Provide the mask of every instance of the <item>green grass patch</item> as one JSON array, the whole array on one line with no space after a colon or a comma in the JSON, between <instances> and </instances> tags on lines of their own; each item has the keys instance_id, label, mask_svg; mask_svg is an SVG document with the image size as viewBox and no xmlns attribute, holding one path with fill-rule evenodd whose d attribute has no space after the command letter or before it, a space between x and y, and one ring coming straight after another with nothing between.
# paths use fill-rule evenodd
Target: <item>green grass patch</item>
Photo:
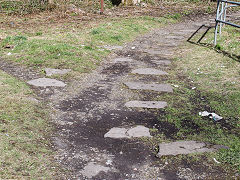
<instances>
[{"instance_id":1,"label":"green grass patch","mask_svg":"<svg viewBox=\"0 0 240 180\"><path fill-rule=\"evenodd\" d=\"M43 67L62 68L70 68L78 72L88 72L95 68L100 62L104 58L111 52L101 47L104 45L121 45L124 43L132 40L141 34L146 32L154 28L156 28L166 24L174 22L174 20L165 18L156 18L144 16L146 17L141 17L125 19L117 19L107 20L99 24L91 26L93 28L81 28L77 29L71 24L66 24L61 28L54 28L43 31L39 28L31 32L26 32L18 33L14 30L7 32L8 36L1 41L0 55L5 59L17 62L25 65L42 69Z\"/></svg>"},{"instance_id":2,"label":"green grass patch","mask_svg":"<svg viewBox=\"0 0 240 180\"><path fill-rule=\"evenodd\" d=\"M46 112L40 104L37 104L30 99L32 92L26 84L0 71L0 143L0 179L47 179L56 176L56 170L52 169L56 167L53 163L53 153L50 147L50 143L47 139L51 130Z\"/></svg>"}]
</instances>

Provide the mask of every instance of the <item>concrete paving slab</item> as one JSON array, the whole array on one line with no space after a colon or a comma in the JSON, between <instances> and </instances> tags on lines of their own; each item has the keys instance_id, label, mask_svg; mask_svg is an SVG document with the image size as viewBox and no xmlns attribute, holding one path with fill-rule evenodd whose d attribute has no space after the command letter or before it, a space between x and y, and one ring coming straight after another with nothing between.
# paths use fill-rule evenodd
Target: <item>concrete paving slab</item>
<instances>
[{"instance_id":1,"label":"concrete paving slab","mask_svg":"<svg viewBox=\"0 0 240 180\"><path fill-rule=\"evenodd\" d=\"M45 68L45 69L46 76L59 75L57 74L62 75L63 75L71 71L71 69L59 69Z\"/></svg>"},{"instance_id":2,"label":"concrete paving slab","mask_svg":"<svg viewBox=\"0 0 240 180\"><path fill-rule=\"evenodd\" d=\"M140 107L138 108L150 108L161 109L166 107L167 106L167 102L161 101L130 101L125 104L126 107L136 108Z\"/></svg>"},{"instance_id":3,"label":"concrete paving slab","mask_svg":"<svg viewBox=\"0 0 240 180\"><path fill-rule=\"evenodd\" d=\"M150 68L138 68L140 69L136 69L131 72L131 73L136 74L151 75L167 75L168 73L167 72L156 69Z\"/></svg>"},{"instance_id":4,"label":"concrete paving slab","mask_svg":"<svg viewBox=\"0 0 240 180\"><path fill-rule=\"evenodd\" d=\"M103 172L107 172L111 169L108 167L107 167L97 164L94 162L89 162L84 168L81 172L82 175L88 178L91 178L97 175L98 173Z\"/></svg>"},{"instance_id":5,"label":"concrete paving slab","mask_svg":"<svg viewBox=\"0 0 240 180\"><path fill-rule=\"evenodd\" d=\"M102 47L104 48L111 51L114 50L122 50L123 48L123 46L119 46L115 45L117 46L106 45Z\"/></svg>"},{"instance_id":6,"label":"concrete paving slab","mask_svg":"<svg viewBox=\"0 0 240 180\"><path fill-rule=\"evenodd\" d=\"M149 128L147 128L143 126L139 125L140 126L137 126L128 130L127 133L129 136L130 137L134 138L145 137L153 137L150 135Z\"/></svg>"},{"instance_id":7,"label":"concrete paving slab","mask_svg":"<svg viewBox=\"0 0 240 180\"><path fill-rule=\"evenodd\" d=\"M110 138L117 138L115 139L124 138L128 138L130 137L126 134L128 129L124 128L119 128L115 127L111 129L110 130L110 131L105 134L104 137L105 138L109 137Z\"/></svg>"},{"instance_id":8,"label":"concrete paving slab","mask_svg":"<svg viewBox=\"0 0 240 180\"><path fill-rule=\"evenodd\" d=\"M156 83L147 84L139 82L125 82L124 84L130 88L130 89L141 90L151 90L161 92L173 92L173 90L171 86L172 85L166 84L154 84Z\"/></svg>"},{"instance_id":9,"label":"concrete paving slab","mask_svg":"<svg viewBox=\"0 0 240 180\"><path fill-rule=\"evenodd\" d=\"M115 127L109 130L104 136L104 138L112 138L116 139L129 138L127 139L131 138L148 137L153 137L150 134L149 128L142 126L143 125L138 125L138 126L130 128L121 128Z\"/></svg>"},{"instance_id":10,"label":"concrete paving slab","mask_svg":"<svg viewBox=\"0 0 240 180\"><path fill-rule=\"evenodd\" d=\"M34 86L41 87L63 87L67 85L64 82L53 79L47 78L38 78L40 79L36 79L28 81L27 83Z\"/></svg>"},{"instance_id":11,"label":"concrete paving slab","mask_svg":"<svg viewBox=\"0 0 240 180\"><path fill-rule=\"evenodd\" d=\"M159 148L158 157L169 155L173 155L186 154L196 153L211 152L216 150L217 149L211 148L206 147L206 144L202 142L190 141L176 141L178 142L164 143L159 144Z\"/></svg>"},{"instance_id":12,"label":"concrete paving slab","mask_svg":"<svg viewBox=\"0 0 240 180\"><path fill-rule=\"evenodd\" d=\"M130 62L134 60L128 57L120 57L122 58L117 58L113 59L113 62L115 63L126 62Z\"/></svg>"},{"instance_id":13,"label":"concrete paving slab","mask_svg":"<svg viewBox=\"0 0 240 180\"><path fill-rule=\"evenodd\" d=\"M171 63L171 61L167 60L151 60L151 62L156 64L159 65L170 65Z\"/></svg>"},{"instance_id":14,"label":"concrete paving slab","mask_svg":"<svg viewBox=\"0 0 240 180\"><path fill-rule=\"evenodd\" d=\"M163 50L151 49L147 49L149 50L144 50L144 52L154 55L170 56L173 56L174 55L173 52L168 51L170 50Z\"/></svg>"}]
</instances>

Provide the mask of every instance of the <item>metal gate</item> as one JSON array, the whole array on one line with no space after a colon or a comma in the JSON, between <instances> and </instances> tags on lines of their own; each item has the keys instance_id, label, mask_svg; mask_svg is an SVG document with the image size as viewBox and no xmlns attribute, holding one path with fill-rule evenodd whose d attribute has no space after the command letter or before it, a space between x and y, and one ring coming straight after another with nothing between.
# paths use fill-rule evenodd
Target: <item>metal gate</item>
<instances>
[{"instance_id":1,"label":"metal gate","mask_svg":"<svg viewBox=\"0 0 240 180\"><path fill-rule=\"evenodd\" d=\"M235 24L231 22L226 21L226 17L227 11L228 8L233 7L240 6L240 2L231 1L227 0L218 0L217 5L217 10L216 21L215 30L214 41L214 45L218 44L217 43L217 39L218 31L220 35L221 33L223 24L225 24L238 28L240 28L240 25Z\"/></svg>"}]
</instances>

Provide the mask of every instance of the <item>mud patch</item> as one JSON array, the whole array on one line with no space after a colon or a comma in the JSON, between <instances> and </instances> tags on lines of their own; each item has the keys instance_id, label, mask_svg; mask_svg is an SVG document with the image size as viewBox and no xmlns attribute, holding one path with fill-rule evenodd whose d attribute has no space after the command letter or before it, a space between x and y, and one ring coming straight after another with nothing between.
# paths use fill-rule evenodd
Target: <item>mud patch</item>
<instances>
[{"instance_id":1,"label":"mud patch","mask_svg":"<svg viewBox=\"0 0 240 180\"><path fill-rule=\"evenodd\" d=\"M125 73L129 73L130 71L130 69L128 65L126 64L125 64L118 63L114 64L104 69L103 69L101 73L104 74L109 74L120 75Z\"/></svg>"},{"instance_id":2,"label":"mud patch","mask_svg":"<svg viewBox=\"0 0 240 180\"><path fill-rule=\"evenodd\" d=\"M108 93L108 89L104 89L100 86L96 86L88 89L81 93L83 95L80 95L71 99L62 101L59 106L58 109L60 109L62 111L84 111L88 110L94 106L95 106L93 102L100 102L104 99L107 98L109 91Z\"/></svg>"}]
</instances>

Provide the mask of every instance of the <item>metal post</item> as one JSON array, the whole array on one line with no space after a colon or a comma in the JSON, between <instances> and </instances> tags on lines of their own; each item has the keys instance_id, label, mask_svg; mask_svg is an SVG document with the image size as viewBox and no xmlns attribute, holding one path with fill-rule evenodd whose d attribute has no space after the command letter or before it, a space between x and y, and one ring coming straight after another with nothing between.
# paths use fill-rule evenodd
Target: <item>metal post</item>
<instances>
[{"instance_id":1,"label":"metal post","mask_svg":"<svg viewBox=\"0 0 240 180\"><path fill-rule=\"evenodd\" d=\"M226 1L225 5L224 14L224 20L223 18L224 22L226 22L226 18L227 10L228 3Z\"/></svg>"},{"instance_id":2,"label":"metal post","mask_svg":"<svg viewBox=\"0 0 240 180\"><path fill-rule=\"evenodd\" d=\"M221 2L221 14L220 12L221 16L220 14L220 20L223 21L224 15L225 10L224 12L225 2ZM220 35L222 31L222 29L223 23L220 22L219 33Z\"/></svg>"},{"instance_id":3,"label":"metal post","mask_svg":"<svg viewBox=\"0 0 240 180\"><path fill-rule=\"evenodd\" d=\"M100 14L103 14L104 10L104 0L100 0L101 7Z\"/></svg>"},{"instance_id":4,"label":"metal post","mask_svg":"<svg viewBox=\"0 0 240 180\"><path fill-rule=\"evenodd\" d=\"M215 47L217 43L217 39L218 27L218 17L219 19L218 15L219 17L220 4L220 0L218 0L217 5L217 12L216 19L215 32L214 41L214 43Z\"/></svg>"}]
</instances>

